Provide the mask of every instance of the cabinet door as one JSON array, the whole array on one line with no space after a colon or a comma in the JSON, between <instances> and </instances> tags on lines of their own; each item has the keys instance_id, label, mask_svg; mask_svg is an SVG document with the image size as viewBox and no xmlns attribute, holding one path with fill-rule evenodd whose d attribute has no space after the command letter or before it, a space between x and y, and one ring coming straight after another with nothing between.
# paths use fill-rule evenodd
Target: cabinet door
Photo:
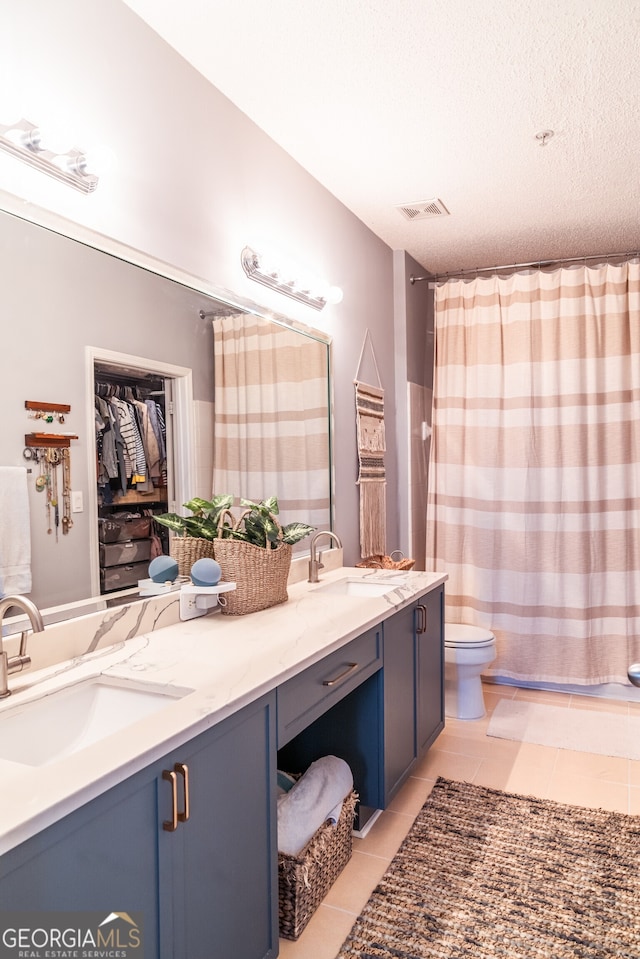
<instances>
[{"instance_id":1,"label":"cabinet door","mask_svg":"<svg viewBox=\"0 0 640 959\"><path fill-rule=\"evenodd\" d=\"M183 770L178 773L178 807L183 812L185 791L189 796L189 818L173 832L163 831L161 838L161 870L166 865L171 872L170 880L164 875L161 893L161 909L173 912L172 946L165 953L173 959L228 959L232 956L254 959L277 955L278 933L275 778L275 694L250 705L173 753L166 769L187 767L188 784L185 790ZM165 780L161 806L163 819L171 820L171 784Z\"/></svg>"},{"instance_id":2,"label":"cabinet door","mask_svg":"<svg viewBox=\"0 0 640 959\"><path fill-rule=\"evenodd\" d=\"M416 607L423 607L416 610L418 737L418 754L423 755L444 727L444 639L443 622L444 588L439 587L426 595Z\"/></svg>"},{"instance_id":3,"label":"cabinet door","mask_svg":"<svg viewBox=\"0 0 640 959\"><path fill-rule=\"evenodd\" d=\"M112 912L125 912L140 922L145 956L159 956L158 866L157 771L155 766L139 773L105 793L0 857L0 902L2 910L27 910L36 914L42 912L85 912L102 913L105 919ZM51 919L43 916L44 924Z\"/></svg>"},{"instance_id":4,"label":"cabinet door","mask_svg":"<svg viewBox=\"0 0 640 959\"><path fill-rule=\"evenodd\" d=\"M204 959L263 959L277 955L278 911L275 770L275 693L246 708L85 805L0 858L0 909L62 912L127 913L140 923L145 957ZM175 771L181 769L177 779L177 812L186 817L185 799L189 800L188 817L169 832L162 825L173 821L173 789L162 773Z\"/></svg>"},{"instance_id":5,"label":"cabinet door","mask_svg":"<svg viewBox=\"0 0 640 959\"><path fill-rule=\"evenodd\" d=\"M416 728L415 655L414 604L396 613L384 623L384 666L383 671L384 693L384 794L386 806L407 776L417 754Z\"/></svg>"}]
</instances>

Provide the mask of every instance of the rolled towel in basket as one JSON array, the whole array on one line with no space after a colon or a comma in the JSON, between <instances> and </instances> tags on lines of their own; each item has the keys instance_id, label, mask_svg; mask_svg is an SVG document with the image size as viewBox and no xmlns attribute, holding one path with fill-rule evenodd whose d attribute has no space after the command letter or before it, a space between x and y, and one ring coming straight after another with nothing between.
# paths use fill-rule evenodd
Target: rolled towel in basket
<instances>
[{"instance_id":1,"label":"rolled towel in basket","mask_svg":"<svg viewBox=\"0 0 640 959\"><path fill-rule=\"evenodd\" d=\"M297 855L312 838L320 826L329 819L336 822L339 817L343 801L353 788L353 776L349 765L343 760L334 756L326 756L314 762L288 792L278 798L278 851L287 855Z\"/></svg>"}]
</instances>

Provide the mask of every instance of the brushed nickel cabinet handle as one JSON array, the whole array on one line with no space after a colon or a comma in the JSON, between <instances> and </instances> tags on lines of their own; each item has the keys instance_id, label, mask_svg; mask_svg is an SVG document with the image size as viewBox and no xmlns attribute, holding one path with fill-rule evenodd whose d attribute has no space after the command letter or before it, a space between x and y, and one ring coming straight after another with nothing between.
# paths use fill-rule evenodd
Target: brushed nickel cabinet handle
<instances>
[{"instance_id":1,"label":"brushed nickel cabinet handle","mask_svg":"<svg viewBox=\"0 0 640 959\"><path fill-rule=\"evenodd\" d=\"M175 831L178 826L177 784L177 776L175 771L164 770L162 774L162 779L171 783L172 793L172 819L163 821L163 830L168 831Z\"/></svg>"},{"instance_id":2,"label":"brushed nickel cabinet handle","mask_svg":"<svg viewBox=\"0 0 640 959\"><path fill-rule=\"evenodd\" d=\"M330 680L323 680L323 686L329 687L334 685L338 683L342 680L353 671L358 668L359 663L349 663L346 669L336 677Z\"/></svg>"},{"instance_id":3,"label":"brushed nickel cabinet handle","mask_svg":"<svg viewBox=\"0 0 640 959\"><path fill-rule=\"evenodd\" d=\"M175 772L183 778L183 810L179 812L177 817L180 822L185 822L189 819L190 813L189 779L189 773L188 766L183 763L175 763L174 768Z\"/></svg>"},{"instance_id":4,"label":"brushed nickel cabinet handle","mask_svg":"<svg viewBox=\"0 0 640 959\"><path fill-rule=\"evenodd\" d=\"M427 628L427 610L425 605L421 604L416 606L416 610L419 614L418 618L418 622L416 628L416 633L419 634L425 633Z\"/></svg>"}]
</instances>

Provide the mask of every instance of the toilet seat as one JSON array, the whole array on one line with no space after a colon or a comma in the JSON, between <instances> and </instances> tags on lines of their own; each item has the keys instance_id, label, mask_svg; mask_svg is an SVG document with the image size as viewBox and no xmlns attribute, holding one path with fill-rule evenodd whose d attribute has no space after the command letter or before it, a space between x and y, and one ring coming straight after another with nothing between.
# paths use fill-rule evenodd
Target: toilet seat
<instances>
[{"instance_id":1,"label":"toilet seat","mask_svg":"<svg viewBox=\"0 0 640 959\"><path fill-rule=\"evenodd\" d=\"M471 626L460 624L445 623L445 630L444 643L445 647L454 648L480 648L491 645L495 642L495 637L493 633L488 630L481 627Z\"/></svg>"}]
</instances>

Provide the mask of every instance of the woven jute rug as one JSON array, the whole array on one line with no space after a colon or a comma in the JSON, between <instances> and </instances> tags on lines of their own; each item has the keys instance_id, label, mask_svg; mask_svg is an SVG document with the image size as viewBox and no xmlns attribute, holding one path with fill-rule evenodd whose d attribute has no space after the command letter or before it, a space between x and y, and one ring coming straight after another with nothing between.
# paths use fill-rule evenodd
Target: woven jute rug
<instances>
[{"instance_id":1,"label":"woven jute rug","mask_svg":"<svg viewBox=\"0 0 640 959\"><path fill-rule=\"evenodd\" d=\"M640 817L566 805L439 778L404 842L356 922L337 959L383 957L387 959L580 959L640 959Z\"/></svg>"}]
</instances>

